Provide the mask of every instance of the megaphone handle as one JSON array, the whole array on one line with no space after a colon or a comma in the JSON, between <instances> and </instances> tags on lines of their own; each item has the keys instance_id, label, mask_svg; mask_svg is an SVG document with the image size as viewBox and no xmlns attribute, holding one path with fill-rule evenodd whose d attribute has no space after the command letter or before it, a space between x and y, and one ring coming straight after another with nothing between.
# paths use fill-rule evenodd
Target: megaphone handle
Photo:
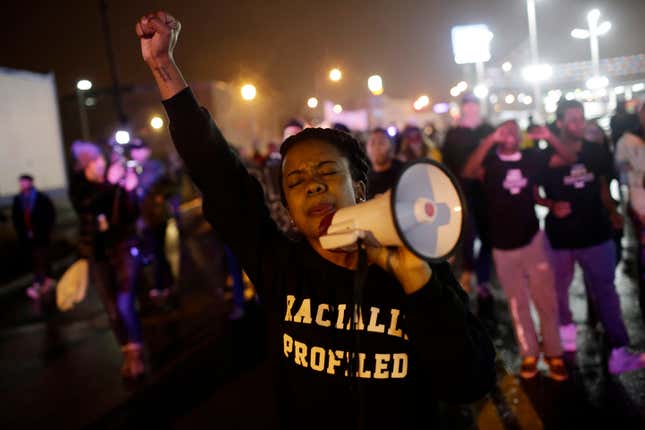
<instances>
[{"instance_id":1,"label":"megaphone handle","mask_svg":"<svg viewBox=\"0 0 645 430\"><path fill-rule=\"evenodd\" d=\"M350 359L350 373L354 378L358 400L358 429L364 429L364 400L363 389L360 378L357 373L357 366L359 362L359 354L361 349L360 332L357 328L355 319L359 311L362 315L363 290L365 286L367 275L368 265L366 245L364 239L360 238L357 240L358 252L358 259L357 268L354 281L353 302L353 309L350 314L351 316L350 326L354 332L355 338L353 355Z\"/></svg>"}]
</instances>

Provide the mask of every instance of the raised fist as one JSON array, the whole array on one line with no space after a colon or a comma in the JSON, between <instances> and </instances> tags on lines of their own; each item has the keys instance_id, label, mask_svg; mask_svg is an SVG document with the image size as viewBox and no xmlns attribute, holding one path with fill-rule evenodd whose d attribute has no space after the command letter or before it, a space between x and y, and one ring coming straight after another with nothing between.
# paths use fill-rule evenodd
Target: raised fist
<instances>
[{"instance_id":1,"label":"raised fist","mask_svg":"<svg viewBox=\"0 0 645 430\"><path fill-rule=\"evenodd\" d=\"M180 22L166 12L159 11L145 15L136 23L135 28L137 35L140 39L142 56L145 62L149 65L153 65L161 60L172 59L173 55L173 51L176 44L181 27Z\"/></svg>"}]
</instances>

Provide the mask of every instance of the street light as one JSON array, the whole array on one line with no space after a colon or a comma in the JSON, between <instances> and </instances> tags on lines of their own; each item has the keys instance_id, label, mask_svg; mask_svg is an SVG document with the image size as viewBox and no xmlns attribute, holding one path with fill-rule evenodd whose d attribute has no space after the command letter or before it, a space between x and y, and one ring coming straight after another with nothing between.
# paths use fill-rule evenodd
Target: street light
<instances>
[{"instance_id":1,"label":"street light","mask_svg":"<svg viewBox=\"0 0 645 430\"><path fill-rule=\"evenodd\" d=\"M587 82L588 89L598 89L606 87L608 83L608 79L600 74L598 37L608 33L611 28L611 22L607 21L599 23L601 12L597 9L592 9L587 15L588 29L584 29L576 28L571 31L571 36L577 39L590 39L590 44L592 71L592 77ZM602 84L606 85L597 86Z\"/></svg>"},{"instance_id":2,"label":"street light","mask_svg":"<svg viewBox=\"0 0 645 430\"><path fill-rule=\"evenodd\" d=\"M314 109L318 106L318 99L315 97L311 97L307 100L307 104L309 108Z\"/></svg>"},{"instance_id":3,"label":"street light","mask_svg":"<svg viewBox=\"0 0 645 430\"><path fill-rule=\"evenodd\" d=\"M158 116L153 116L150 121L150 125L153 129L158 130L162 128L164 124L164 122L162 118Z\"/></svg>"},{"instance_id":4,"label":"street light","mask_svg":"<svg viewBox=\"0 0 645 430\"><path fill-rule=\"evenodd\" d=\"M81 79L83 80L79 80L76 85L77 89L81 91L86 91L91 89L92 87L92 82L86 79Z\"/></svg>"},{"instance_id":5,"label":"street light","mask_svg":"<svg viewBox=\"0 0 645 430\"><path fill-rule=\"evenodd\" d=\"M251 101L254 100L257 94L257 91L255 86L251 84L246 84L241 87L241 95L243 99L247 101Z\"/></svg>"},{"instance_id":6,"label":"street light","mask_svg":"<svg viewBox=\"0 0 645 430\"><path fill-rule=\"evenodd\" d=\"M475 86L473 91L475 96L480 99L484 99L488 96L489 90L487 86L483 84L478 84L480 85Z\"/></svg>"},{"instance_id":7,"label":"street light","mask_svg":"<svg viewBox=\"0 0 645 430\"><path fill-rule=\"evenodd\" d=\"M339 104L335 104L332 109L332 110L335 114L339 114L342 113L343 109L341 105Z\"/></svg>"},{"instance_id":8,"label":"street light","mask_svg":"<svg viewBox=\"0 0 645 430\"><path fill-rule=\"evenodd\" d=\"M536 8L536 0L526 0L527 13L529 32L529 37L531 56L531 65L536 66L540 64L537 29ZM533 90L533 94L535 101L535 112L536 120L541 121L543 117L541 87L541 79L528 79L532 82Z\"/></svg>"},{"instance_id":9,"label":"street light","mask_svg":"<svg viewBox=\"0 0 645 430\"><path fill-rule=\"evenodd\" d=\"M115 134L115 139L118 144L124 145L129 143L130 141L130 135L128 131L122 130L118 130Z\"/></svg>"},{"instance_id":10,"label":"street light","mask_svg":"<svg viewBox=\"0 0 645 430\"><path fill-rule=\"evenodd\" d=\"M377 96L383 94L384 91L382 78L378 75L373 75L369 77L367 82L368 88L372 94Z\"/></svg>"},{"instance_id":11,"label":"street light","mask_svg":"<svg viewBox=\"0 0 645 430\"><path fill-rule=\"evenodd\" d=\"M512 63L508 62L504 62L501 67L504 72L510 72L512 69Z\"/></svg>"},{"instance_id":12,"label":"street light","mask_svg":"<svg viewBox=\"0 0 645 430\"><path fill-rule=\"evenodd\" d=\"M341 80L342 78L342 74L341 70L337 68L334 68L330 70L329 75L329 79L334 82L337 82Z\"/></svg>"},{"instance_id":13,"label":"street light","mask_svg":"<svg viewBox=\"0 0 645 430\"><path fill-rule=\"evenodd\" d=\"M81 124L81 131L83 139L87 141L90 140L89 122L86 109L86 101L85 92L92 88L92 82L86 79L82 79L77 82L76 86L77 90L77 100L79 109L79 113Z\"/></svg>"}]
</instances>

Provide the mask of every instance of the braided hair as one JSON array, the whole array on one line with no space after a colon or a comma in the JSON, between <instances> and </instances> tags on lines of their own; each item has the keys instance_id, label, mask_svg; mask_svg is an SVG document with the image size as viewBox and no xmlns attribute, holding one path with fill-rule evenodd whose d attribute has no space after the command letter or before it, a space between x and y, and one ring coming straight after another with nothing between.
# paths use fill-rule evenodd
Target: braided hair
<instances>
[{"instance_id":1,"label":"braided hair","mask_svg":"<svg viewBox=\"0 0 645 430\"><path fill-rule=\"evenodd\" d=\"M362 146L354 137L347 133L336 129L328 128L307 128L302 131L286 139L280 147L280 153L283 160L290 149L298 143L307 140L318 140L323 141L332 145L348 160L351 177L353 181L362 182L367 185L367 181L369 168L369 162ZM279 180L282 202L286 205L286 200L282 183L282 169L280 169L279 176Z\"/></svg>"}]
</instances>

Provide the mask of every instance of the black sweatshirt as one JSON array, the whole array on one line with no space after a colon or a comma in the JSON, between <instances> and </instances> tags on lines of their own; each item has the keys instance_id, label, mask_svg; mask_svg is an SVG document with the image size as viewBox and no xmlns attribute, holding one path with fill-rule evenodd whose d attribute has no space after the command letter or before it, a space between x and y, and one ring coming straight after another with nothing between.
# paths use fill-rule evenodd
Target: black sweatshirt
<instances>
[{"instance_id":1,"label":"black sweatshirt","mask_svg":"<svg viewBox=\"0 0 645 430\"><path fill-rule=\"evenodd\" d=\"M349 326L355 272L335 265L318 255L306 241L291 242L280 232L270 217L260 185L247 171L231 149L205 109L199 107L189 88L163 102L169 116L172 138L192 178L203 194L203 210L208 221L238 257L267 308L270 328L269 340L276 366L276 393L282 428L357 428L358 402L355 380L348 376L347 356L355 349L355 337ZM406 295L397 280L377 266L369 266L363 297L363 304L357 324L361 334L361 345L357 368L364 404L363 422L365 428L429 428L436 399L464 404L479 399L490 390L495 380L494 349L481 324L468 310L466 299L447 264L432 265L433 274L427 285L412 295Z\"/></svg>"}]
</instances>

